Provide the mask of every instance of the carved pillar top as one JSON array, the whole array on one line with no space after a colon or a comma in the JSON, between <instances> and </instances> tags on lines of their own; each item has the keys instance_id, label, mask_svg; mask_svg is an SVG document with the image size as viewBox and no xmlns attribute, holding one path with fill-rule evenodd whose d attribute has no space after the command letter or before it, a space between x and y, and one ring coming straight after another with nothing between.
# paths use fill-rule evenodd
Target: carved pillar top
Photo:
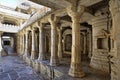
<instances>
[{"instance_id":1,"label":"carved pillar top","mask_svg":"<svg viewBox=\"0 0 120 80\"><path fill-rule=\"evenodd\" d=\"M70 5L72 6L67 7L67 12L68 14L72 19L73 22L75 19L75 23L76 21L79 22L78 18L79 20L81 16L85 10L85 7L81 6L78 7L74 6Z\"/></svg>"},{"instance_id":2,"label":"carved pillar top","mask_svg":"<svg viewBox=\"0 0 120 80\"><path fill-rule=\"evenodd\" d=\"M39 27L39 31L42 32L43 31L43 27L46 25L44 23L40 23Z\"/></svg>"},{"instance_id":3,"label":"carved pillar top","mask_svg":"<svg viewBox=\"0 0 120 80\"><path fill-rule=\"evenodd\" d=\"M55 14L51 14L48 19L48 21L49 21L51 25L51 29L55 29L57 26L58 21L59 23L60 18L59 17L54 15Z\"/></svg>"}]
</instances>

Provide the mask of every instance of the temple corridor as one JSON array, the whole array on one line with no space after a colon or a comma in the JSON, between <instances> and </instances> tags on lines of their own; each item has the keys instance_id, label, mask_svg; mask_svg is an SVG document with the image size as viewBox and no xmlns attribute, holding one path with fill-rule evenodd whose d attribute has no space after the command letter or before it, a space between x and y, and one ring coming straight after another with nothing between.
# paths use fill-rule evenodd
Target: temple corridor
<instances>
[{"instance_id":1,"label":"temple corridor","mask_svg":"<svg viewBox=\"0 0 120 80\"><path fill-rule=\"evenodd\" d=\"M120 80L120 22L120 0L0 0L0 80L58 80Z\"/></svg>"}]
</instances>

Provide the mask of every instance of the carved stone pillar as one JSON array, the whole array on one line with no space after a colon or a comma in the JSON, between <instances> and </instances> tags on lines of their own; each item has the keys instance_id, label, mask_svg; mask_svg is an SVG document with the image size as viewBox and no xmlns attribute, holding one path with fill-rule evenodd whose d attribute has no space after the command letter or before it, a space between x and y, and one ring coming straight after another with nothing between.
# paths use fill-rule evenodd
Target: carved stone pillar
<instances>
[{"instance_id":1,"label":"carved stone pillar","mask_svg":"<svg viewBox=\"0 0 120 80\"><path fill-rule=\"evenodd\" d=\"M62 35L61 28L59 28L58 31L59 40L58 41L58 57L60 61L62 58L62 52L63 54L62 50L63 52L62 47Z\"/></svg>"},{"instance_id":2,"label":"carved stone pillar","mask_svg":"<svg viewBox=\"0 0 120 80\"><path fill-rule=\"evenodd\" d=\"M89 52L88 57L91 58L92 56L92 34L91 30L88 30L89 35L88 33L89 41Z\"/></svg>"},{"instance_id":3,"label":"carved stone pillar","mask_svg":"<svg viewBox=\"0 0 120 80\"><path fill-rule=\"evenodd\" d=\"M25 54L25 38L23 34L23 54Z\"/></svg>"},{"instance_id":4,"label":"carved stone pillar","mask_svg":"<svg viewBox=\"0 0 120 80\"><path fill-rule=\"evenodd\" d=\"M28 56L28 32L27 30L25 36L26 34L26 40L25 43L26 41L25 46L25 52L24 56Z\"/></svg>"},{"instance_id":5,"label":"carved stone pillar","mask_svg":"<svg viewBox=\"0 0 120 80\"><path fill-rule=\"evenodd\" d=\"M0 59L1 57L2 46L1 35L0 33Z\"/></svg>"},{"instance_id":6,"label":"carved stone pillar","mask_svg":"<svg viewBox=\"0 0 120 80\"><path fill-rule=\"evenodd\" d=\"M51 52L50 65L53 66L57 66L59 64L58 53L57 55L58 50L58 46L57 33L57 16L56 18L54 14L53 14L49 17L49 21L51 25Z\"/></svg>"},{"instance_id":7,"label":"carved stone pillar","mask_svg":"<svg viewBox=\"0 0 120 80\"><path fill-rule=\"evenodd\" d=\"M45 59L45 44L44 40L45 42L43 29L42 22L41 25L39 28L39 56L38 60L42 61L43 60Z\"/></svg>"},{"instance_id":8,"label":"carved stone pillar","mask_svg":"<svg viewBox=\"0 0 120 80\"><path fill-rule=\"evenodd\" d=\"M87 37L85 32L84 34L84 49L83 54L86 54L87 50L86 52L87 48L86 43L87 45L86 39Z\"/></svg>"},{"instance_id":9,"label":"carved stone pillar","mask_svg":"<svg viewBox=\"0 0 120 80\"><path fill-rule=\"evenodd\" d=\"M68 15L71 17L72 21L72 48L71 59L71 63L69 71L69 75L73 76L74 77L81 77L85 76L84 72L82 71L81 64L81 58L80 43L80 21L81 15L82 15L84 11L84 7L80 7L80 11L73 10L73 9L77 9L72 6L71 6L67 8Z\"/></svg>"},{"instance_id":10,"label":"carved stone pillar","mask_svg":"<svg viewBox=\"0 0 120 80\"><path fill-rule=\"evenodd\" d=\"M111 80L119 80L120 78L120 50L119 52L120 48L120 0L110 0L109 6L110 4L110 9L112 20L112 25L111 36L112 42L111 40L112 43L110 44L112 44L110 53L111 59L110 57L111 65Z\"/></svg>"},{"instance_id":11,"label":"carved stone pillar","mask_svg":"<svg viewBox=\"0 0 120 80\"><path fill-rule=\"evenodd\" d=\"M23 40L24 42L24 37L22 33L20 36L20 50L21 48L20 52L20 56L22 56L24 53L24 44Z\"/></svg>"},{"instance_id":12,"label":"carved stone pillar","mask_svg":"<svg viewBox=\"0 0 120 80\"><path fill-rule=\"evenodd\" d=\"M35 53L36 55L35 50L35 30L34 29L30 32L32 32L32 42L31 46L32 44L31 53L31 59L35 59Z\"/></svg>"}]
</instances>

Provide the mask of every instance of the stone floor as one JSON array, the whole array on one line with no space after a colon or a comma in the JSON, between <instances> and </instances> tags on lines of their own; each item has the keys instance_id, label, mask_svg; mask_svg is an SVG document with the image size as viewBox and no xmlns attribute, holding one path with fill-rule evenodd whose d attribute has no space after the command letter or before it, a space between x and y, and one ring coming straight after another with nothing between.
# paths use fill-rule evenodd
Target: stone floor
<instances>
[{"instance_id":1,"label":"stone floor","mask_svg":"<svg viewBox=\"0 0 120 80\"><path fill-rule=\"evenodd\" d=\"M70 59L66 58L68 59L63 59L60 66L56 67L56 69L64 73L64 75L58 78L54 79L55 80L110 80L110 75L98 70L93 69L89 67L89 61L87 60L82 61L82 66L84 73L85 71L86 76L82 78L74 78L68 75L69 68L70 64Z\"/></svg>"},{"instance_id":2,"label":"stone floor","mask_svg":"<svg viewBox=\"0 0 120 80\"><path fill-rule=\"evenodd\" d=\"M68 75L68 73L70 66L71 58L69 57L65 58L64 58L60 61L60 65L56 67L54 67L52 68L56 71L60 71L59 72L63 73L63 76L61 76L53 79L56 80L110 80L110 74L105 74L107 73L98 70L92 69L94 68L89 67L89 61L91 61L87 58L88 59L83 59L82 62L82 66L84 73L85 71L86 76L82 78L74 78ZM45 65L49 65L49 61L45 61L44 63Z\"/></svg>"},{"instance_id":3,"label":"stone floor","mask_svg":"<svg viewBox=\"0 0 120 80\"><path fill-rule=\"evenodd\" d=\"M0 58L0 80L45 80L39 75L41 74L38 74L30 67L26 64L23 60L16 56L6 56L8 57L4 57ZM59 66L55 67L54 68L59 71L63 73L64 75L60 77L56 78L53 79L56 80L110 80L110 76L108 74L104 74L104 73L93 69L88 66L89 64L89 63L87 60L85 63L85 61L82 63L83 69L86 75L84 78L74 78L69 76L68 74L70 63L70 57L69 59L64 58L61 60L61 64Z\"/></svg>"},{"instance_id":4,"label":"stone floor","mask_svg":"<svg viewBox=\"0 0 120 80\"><path fill-rule=\"evenodd\" d=\"M26 64L23 60L16 56L6 56L8 57L4 57L0 58L0 80L43 80L43 78L38 74L30 67Z\"/></svg>"}]
</instances>

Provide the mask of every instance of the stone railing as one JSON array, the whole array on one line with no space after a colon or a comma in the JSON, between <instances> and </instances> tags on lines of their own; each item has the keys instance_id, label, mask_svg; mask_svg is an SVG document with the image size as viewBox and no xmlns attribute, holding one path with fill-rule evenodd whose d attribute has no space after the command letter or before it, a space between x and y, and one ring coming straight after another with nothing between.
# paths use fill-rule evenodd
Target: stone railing
<instances>
[{"instance_id":1,"label":"stone railing","mask_svg":"<svg viewBox=\"0 0 120 80\"><path fill-rule=\"evenodd\" d=\"M0 24L0 31L6 32L17 33L21 28L21 27L13 25L7 24Z\"/></svg>"},{"instance_id":2,"label":"stone railing","mask_svg":"<svg viewBox=\"0 0 120 80\"><path fill-rule=\"evenodd\" d=\"M49 8L44 7L42 8L37 12L30 17L21 27L23 28L28 26L36 21L46 15L50 13L51 11L51 9Z\"/></svg>"}]
</instances>

